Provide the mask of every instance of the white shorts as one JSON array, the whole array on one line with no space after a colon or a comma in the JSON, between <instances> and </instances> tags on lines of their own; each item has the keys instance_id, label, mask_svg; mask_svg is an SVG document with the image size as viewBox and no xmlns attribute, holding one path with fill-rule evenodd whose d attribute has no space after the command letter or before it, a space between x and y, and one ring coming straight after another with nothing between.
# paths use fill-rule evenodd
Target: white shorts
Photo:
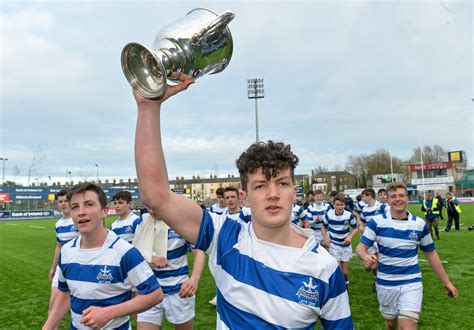
<instances>
[{"instance_id":1,"label":"white shorts","mask_svg":"<svg viewBox=\"0 0 474 330\"><path fill-rule=\"evenodd\" d=\"M52 285L50 286L54 287L58 287L59 270L59 265L57 265L55 273L52 280Z\"/></svg>"},{"instance_id":2,"label":"white shorts","mask_svg":"<svg viewBox=\"0 0 474 330\"><path fill-rule=\"evenodd\" d=\"M351 245L345 246L340 246L333 243L331 243L329 248L329 252L337 261L348 262L352 259L352 247Z\"/></svg>"},{"instance_id":3,"label":"white shorts","mask_svg":"<svg viewBox=\"0 0 474 330\"><path fill-rule=\"evenodd\" d=\"M417 283L412 283L395 287L390 287L377 285L377 294L380 307L380 311L383 317L387 319L394 319L398 317L400 310L409 311L420 313L421 311L423 292L423 287L421 282L415 282Z\"/></svg>"},{"instance_id":4,"label":"white shorts","mask_svg":"<svg viewBox=\"0 0 474 330\"><path fill-rule=\"evenodd\" d=\"M313 230L315 238L316 238L316 242L319 244L321 244L323 240L323 238L322 234L320 230Z\"/></svg>"},{"instance_id":5,"label":"white shorts","mask_svg":"<svg viewBox=\"0 0 474 330\"><path fill-rule=\"evenodd\" d=\"M168 321L173 324L183 324L193 319L195 315L195 296L187 298L180 298L178 293L171 295L165 295L162 302L154 306L148 310L137 315L137 322L146 322L162 326L163 318L165 314Z\"/></svg>"}]
</instances>

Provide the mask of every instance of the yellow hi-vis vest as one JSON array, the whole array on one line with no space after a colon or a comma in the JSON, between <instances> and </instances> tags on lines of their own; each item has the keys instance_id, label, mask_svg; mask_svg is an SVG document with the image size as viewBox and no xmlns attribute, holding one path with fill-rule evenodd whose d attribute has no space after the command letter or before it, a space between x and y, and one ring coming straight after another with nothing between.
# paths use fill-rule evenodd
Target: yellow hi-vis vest
<instances>
[{"instance_id":1,"label":"yellow hi-vis vest","mask_svg":"<svg viewBox=\"0 0 474 330\"><path fill-rule=\"evenodd\" d=\"M440 212L439 211L437 208L438 204L438 200L437 198L433 198L432 201L432 205L431 210L432 208L432 214L439 215ZM425 198L423 201L423 205L425 209L427 209L427 205L426 204L427 200ZM427 215L427 212L425 212L425 215Z\"/></svg>"}]
</instances>

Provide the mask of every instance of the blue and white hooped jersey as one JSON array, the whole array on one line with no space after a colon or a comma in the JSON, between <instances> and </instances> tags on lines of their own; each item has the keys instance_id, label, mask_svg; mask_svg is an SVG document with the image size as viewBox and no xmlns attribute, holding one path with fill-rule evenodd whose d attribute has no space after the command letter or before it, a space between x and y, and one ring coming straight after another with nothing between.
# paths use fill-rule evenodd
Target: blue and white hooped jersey
<instances>
[{"instance_id":1,"label":"blue and white hooped jersey","mask_svg":"<svg viewBox=\"0 0 474 330\"><path fill-rule=\"evenodd\" d=\"M323 225L323 221L324 217L329 210L331 209L331 205L325 202L323 202L319 204L315 202L315 203L311 204L307 209L308 222L311 226L312 229L316 231L320 231ZM320 217L321 221L317 221L317 217Z\"/></svg>"},{"instance_id":2,"label":"blue and white hooped jersey","mask_svg":"<svg viewBox=\"0 0 474 330\"><path fill-rule=\"evenodd\" d=\"M222 207L219 206L219 203L214 203L216 204L212 204L210 208L210 212L215 213L219 215L224 213L227 209L227 207L222 208Z\"/></svg>"},{"instance_id":3,"label":"blue and white hooped jersey","mask_svg":"<svg viewBox=\"0 0 474 330\"><path fill-rule=\"evenodd\" d=\"M240 215L240 219L245 222L250 222L252 220L252 216L251 209L249 207L243 206L241 209Z\"/></svg>"},{"instance_id":4,"label":"blue and white hooped jersey","mask_svg":"<svg viewBox=\"0 0 474 330\"><path fill-rule=\"evenodd\" d=\"M293 203L292 212L291 216L290 221L297 225L298 225L299 221L303 221L306 220L307 216L307 212L301 206L296 204L297 203Z\"/></svg>"},{"instance_id":5,"label":"blue and white hooped jersey","mask_svg":"<svg viewBox=\"0 0 474 330\"><path fill-rule=\"evenodd\" d=\"M233 213L229 213L229 211L227 208L221 215L236 221L244 221L242 213L242 208L239 212Z\"/></svg>"},{"instance_id":6,"label":"blue and white hooped jersey","mask_svg":"<svg viewBox=\"0 0 474 330\"><path fill-rule=\"evenodd\" d=\"M335 209L331 209L325 216L324 220L324 224L328 230L330 242L333 244L340 246L348 246L344 244L344 240L350 233L350 227L354 229L357 225L355 217L352 213L346 210L345 209L341 215L336 215Z\"/></svg>"},{"instance_id":7,"label":"blue and white hooped jersey","mask_svg":"<svg viewBox=\"0 0 474 330\"><path fill-rule=\"evenodd\" d=\"M171 295L179 292L183 283L190 278L188 276L189 271L187 257L187 253L190 249L190 244L185 241L180 235L176 233L173 229L169 228L168 231L168 239L167 254L168 266L161 268L151 266L154 273L157 278L159 283L163 290L163 293L167 295ZM155 220L155 231L159 226L161 220Z\"/></svg>"},{"instance_id":8,"label":"blue and white hooped jersey","mask_svg":"<svg viewBox=\"0 0 474 330\"><path fill-rule=\"evenodd\" d=\"M70 291L71 314L72 320L71 328L85 328L80 322L83 310L91 306L105 307L122 303L130 299L132 288L136 287L139 294L147 294L156 290L160 287L151 269L138 250L109 230L103 246L99 248L85 249L80 248L81 240L80 236L64 245L61 250L59 261L59 277L58 288L64 292ZM106 326L112 328L129 329L129 316L122 316L110 321Z\"/></svg>"},{"instance_id":9,"label":"blue and white hooped jersey","mask_svg":"<svg viewBox=\"0 0 474 330\"><path fill-rule=\"evenodd\" d=\"M80 235L79 234L79 233L73 222L72 218L65 218L61 217L56 223L55 226L56 238L57 242L63 245L70 241Z\"/></svg>"},{"instance_id":10,"label":"blue and white hooped jersey","mask_svg":"<svg viewBox=\"0 0 474 330\"><path fill-rule=\"evenodd\" d=\"M418 262L418 247L425 252L429 252L435 250L435 246L425 221L408 212L408 220L404 220L392 219L390 213L386 213L373 218L367 225L360 242L370 247L376 242L379 250L377 276L377 285L393 287L416 282L421 282L422 277Z\"/></svg>"},{"instance_id":11,"label":"blue and white hooped jersey","mask_svg":"<svg viewBox=\"0 0 474 330\"><path fill-rule=\"evenodd\" d=\"M377 201L376 201L374 205L373 206L367 205L364 206L361 213L361 219L360 219L363 223L367 223L373 218L376 216L387 213L389 212L389 208L387 204L383 204Z\"/></svg>"},{"instance_id":12,"label":"blue and white hooped jersey","mask_svg":"<svg viewBox=\"0 0 474 330\"><path fill-rule=\"evenodd\" d=\"M127 242L131 244L134 238L137 226L142 222L142 218L138 216L134 213L130 212L126 219L122 220L117 219L111 224L110 229Z\"/></svg>"},{"instance_id":13,"label":"blue and white hooped jersey","mask_svg":"<svg viewBox=\"0 0 474 330\"><path fill-rule=\"evenodd\" d=\"M252 223L241 223L204 211L196 247L209 254L209 268L215 279L217 287L217 329L257 329L278 328L312 329L319 318L323 328L353 328L347 291L342 273L337 263L322 246L317 243L313 231L288 223L292 230L308 239L302 248L288 247L264 241L257 238L254 232Z\"/></svg>"},{"instance_id":14,"label":"blue and white hooped jersey","mask_svg":"<svg viewBox=\"0 0 474 330\"><path fill-rule=\"evenodd\" d=\"M360 214L361 214L362 210L367 204L363 201L358 201L354 203L354 211L355 211Z\"/></svg>"}]
</instances>

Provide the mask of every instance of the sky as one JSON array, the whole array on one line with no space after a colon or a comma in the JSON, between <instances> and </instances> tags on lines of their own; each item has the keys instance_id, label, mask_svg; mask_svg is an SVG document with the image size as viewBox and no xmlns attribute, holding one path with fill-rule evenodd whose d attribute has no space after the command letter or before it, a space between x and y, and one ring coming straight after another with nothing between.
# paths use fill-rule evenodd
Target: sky
<instances>
[{"instance_id":1,"label":"sky","mask_svg":"<svg viewBox=\"0 0 474 330\"><path fill-rule=\"evenodd\" d=\"M208 8L218 13L231 9L236 15L229 25L234 44L232 58L227 68L218 74L201 77L186 91L164 102L162 118L163 143L170 178L200 176L238 174L234 161L256 138L254 101L247 98L247 78L264 78L265 98L258 101L259 139L288 142L300 160L296 174L308 174L318 166L343 169L348 155L369 154L379 149L389 150L396 157L407 160L417 146L439 144L447 150L465 150L469 159L473 159L473 5L470 1L198 1L1 1L0 88L0 157L5 159L5 179L25 184L34 155L45 158L35 167L29 182L66 181L66 175L74 181L96 179L98 169L100 179L136 178L133 154L136 108L130 87L122 72L120 58L123 47L133 41L152 47L156 35L162 28L183 17L193 8Z\"/></svg>"}]
</instances>

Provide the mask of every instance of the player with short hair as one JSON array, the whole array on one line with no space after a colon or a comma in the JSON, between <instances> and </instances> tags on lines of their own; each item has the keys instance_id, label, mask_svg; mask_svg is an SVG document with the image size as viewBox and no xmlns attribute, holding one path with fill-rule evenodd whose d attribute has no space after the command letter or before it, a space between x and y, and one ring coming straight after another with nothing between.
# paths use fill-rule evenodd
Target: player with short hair
<instances>
[{"instance_id":1,"label":"player with short hair","mask_svg":"<svg viewBox=\"0 0 474 330\"><path fill-rule=\"evenodd\" d=\"M63 215L55 224L55 228L57 244L56 245L52 263L48 276L52 282L48 313L52 310L55 300L59 292L58 285L59 267L58 265L60 252L62 246L79 235L79 233L71 217L71 211L67 197L68 189L61 189L56 195L57 204L59 209Z\"/></svg>"},{"instance_id":2,"label":"player with short hair","mask_svg":"<svg viewBox=\"0 0 474 330\"><path fill-rule=\"evenodd\" d=\"M333 206L335 207L327 212L324 217L324 224L327 229L328 236L330 241L329 252L338 262L342 270L347 286L349 283L349 263L352 258L352 248L351 244L354 237L358 232L355 216L350 212L345 209L345 199L341 196L338 195L333 198Z\"/></svg>"},{"instance_id":3,"label":"player with short hair","mask_svg":"<svg viewBox=\"0 0 474 330\"><path fill-rule=\"evenodd\" d=\"M117 235L131 244L134 238L135 232L137 228L141 221L141 218L133 212L132 207L132 194L128 191L119 191L112 197L112 201L114 205L114 208L118 217L110 226L110 230L114 231Z\"/></svg>"},{"instance_id":4,"label":"player with short hair","mask_svg":"<svg viewBox=\"0 0 474 330\"><path fill-rule=\"evenodd\" d=\"M217 202L211 205L210 209L210 213L211 212L218 214L221 214L225 212L226 210L226 204L224 198L224 188L220 187L221 188L216 189L215 195L216 193L216 198Z\"/></svg>"},{"instance_id":5,"label":"player with short hair","mask_svg":"<svg viewBox=\"0 0 474 330\"><path fill-rule=\"evenodd\" d=\"M313 230L318 243L323 243L327 248L330 244L329 240L327 239L327 235L322 233L326 231L323 221L326 214L331 208L331 205L325 202L323 198L323 192L320 190L314 190L314 202L308 206L307 210L307 218L304 225L305 227L309 227Z\"/></svg>"},{"instance_id":6,"label":"player with short hair","mask_svg":"<svg viewBox=\"0 0 474 330\"><path fill-rule=\"evenodd\" d=\"M459 296L457 290L450 281L445 271L438 255L427 225L423 220L410 213L407 209L409 199L407 190L404 184L397 182L391 184L388 188L388 202L391 207L389 213L383 213L373 218L368 223L360 242L356 250L366 267L372 267L377 266L377 292L381 315L385 318L386 329L407 329L416 329L421 310L423 289L421 273L418 261L418 247L422 250L433 269L443 283L448 294L453 297ZM377 241L379 248L379 256L367 254L368 248Z\"/></svg>"},{"instance_id":7,"label":"player with short hair","mask_svg":"<svg viewBox=\"0 0 474 330\"><path fill-rule=\"evenodd\" d=\"M163 291L164 295L163 301L148 310L137 315L137 330L160 330L162 326L164 315L170 323L174 324L177 330L182 330L193 329L193 322L195 314L195 296L205 263L205 257L203 251L193 249L194 259L192 275L188 277L189 271L188 267L187 252L193 247L187 242L172 229L164 224L162 220L151 219L154 223L155 232L161 229L162 225L167 232L166 256L152 256L151 261L151 267ZM151 211L149 216L153 217L154 213Z\"/></svg>"},{"instance_id":8,"label":"player with short hair","mask_svg":"<svg viewBox=\"0 0 474 330\"><path fill-rule=\"evenodd\" d=\"M307 220L308 216L306 211L302 206L297 204L298 203L293 202L292 207L292 212L290 220L291 221L296 225L300 227L304 227L305 221Z\"/></svg>"},{"instance_id":9,"label":"player with short hair","mask_svg":"<svg viewBox=\"0 0 474 330\"><path fill-rule=\"evenodd\" d=\"M378 201L382 204L387 205L388 208L388 199L387 190L384 188L380 188L377 192Z\"/></svg>"},{"instance_id":10,"label":"player with short hair","mask_svg":"<svg viewBox=\"0 0 474 330\"><path fill-rule=\"evenodd\" d=\"M163 293L152 271L137 249L119 237L113 232L106 229L104 225L104 220L107 215L107 200L104 192L100 187L92 183L85 182L72 187L67 196L71 209L71 216L80 235L67 243L62 247L59 262L59 294L43 329L53 329L58 327L62 319L69 310L71 311L71 329L88 327L95 328L112 328L129 329L129 315L149 308L162 300ZM137 287L139 294L130 300L132 287Z\"/></svg>"},{"instance_id":11,"label":"player with short hair","mask_svg":"<svg viewBox=\"0 0 474 330\"><path fill-rule=\"evenodd\" d=\"M375 190L371 188L367 188L362 191L362 201L366 204L363 208L361 214L359 230L362 236L365 229L366 225L373 217L386 213L389 209L388 205L378 202L375 198ZM378 252L377 247L377 243L375 243L368 248L368 253L375 256ZM376 268L371 268L372 272L374 276L374 281L372 285L372 290L376 292L376 280L377 272ZM366 269L369 271L371 269Z\"/></svg>"},{"instance_id":12,"label":"player with short hair","mask_svg":"<svg viewBox=\"0 0 474 330\"><path fill-rule=\"evenodd\" d=\"M312 231L296 226L289 221L292 209L292 203L296 196L294 172L298 159L292 152L289 145L270 141L266 143L261 142L251 145L237 160L242 185L241 200L252 210L252 221L248 223L237 222L203 210L194 202L169 190L165 159L161 143L160 118L161 105L164 100L189 86L194 81L183 74L179 74L180 84L168 87L162 99L146 99L134 93L138 108L138 115L135 145L136 165L142 200L161 218L189 242L209 254L209 268L217 283L217 329L249 328L313 328L319 318L324 329L353 328L347 292L342 273L336 261L315 240Z\"/></svg>"}]
</instances>

